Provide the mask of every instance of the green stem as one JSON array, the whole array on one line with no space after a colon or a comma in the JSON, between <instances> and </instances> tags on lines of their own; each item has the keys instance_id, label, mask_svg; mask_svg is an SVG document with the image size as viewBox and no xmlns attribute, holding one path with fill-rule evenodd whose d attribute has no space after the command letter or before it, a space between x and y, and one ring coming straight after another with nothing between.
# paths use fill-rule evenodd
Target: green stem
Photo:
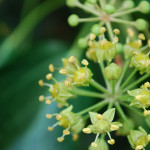
<instances>
[{"instance_id":1,"label":"green stem","mask_svg":"<svg viewBox=\"0 0 150 150\"><path fill-rule=\"evenodd\" d=\"M116 13L111 16L115 17L118 17L119 15L119 17L127 14L139 11L139 7L135 7L137 8L128 9L130 10L125 10L121 12L121 11Z\"/></svg>"},{"instance_id":2,"label":"green stem","mask_svg":"<svg viewBox=\"0 0 150 150\"><path fill-rule=\"evenodd\" d=\"M72 88L74 89L70 90L71 93L76 94L80 96L84 96L98 98L104 98L106 97L102 94L95 92L81 89L77 88Z\"/></svg>"},{"instance_id":3,"label":"green stem","mask_svg":"<svg viewBox=\"0 0 150 150\"><path fill-rule=\"evenodd\" d=\"M128 60L126 60L123 68L122 73L116 85L116 90L118 90L122 81L128 67L130 61Z\"/></svg>"},{"instance_id":4,"label":"green stem","mask_svg":"<svg viewBox=\"0 0 150 150\"><path fill-rule=\"evenodd\" d=\"M104 63L102 62L100 63L99 64L100 68L105 82L107 88L110 89L110 85L108 80L106 78L104 72Z\"/></svg>"},{"instance_id":5,"label":"green stem","mask_svg":"<svg viewBox=\"0 0 150 150\"><path fill-rule=\"evenodd\" d=\"M105 4L105 0L99 0L99 5L100 3L101 8L104 8Z\"/></svg>"},{"instance_id":6,"label":"green stem","mask_svg":"<svg viewBox=\"0 0 150 150\"><path fill-rule=\"evenodd\" d=\"M124 24L135 26L135 22L121 19L113 18L112 17L111 22L112 22Z\"/></svg>"},{"instance_id":7,"label":"green stem","mask_svg":"<svg viewBox=\"0 0 150 150\"><path fill-rule=\"evenodd\" d=\"M114 101L110 101L107 109L108 110L112 108L114 104Z\"/></svg>"},{"instance_id":8,"label":"green stem","mask_svg":"<svg viewBox=\"0 0 150 150\"><path fill-rule=\"evenodd\" d=\"M111 24L112 23L108 22L107 21L106 26L108 30L108 31L111 41L113 41L114 36Z\"/></svg>"},{"instance_id":9,"label":"green stem","mask_svg":"<svg viewBox=\"0 0 150 150\"><path fill-rule=\"evenodd\" d=\"M135 74L136 74L137 70L135 69L130 75L125 82L121 85L121 89L125 87Z\"/></svg>"},{"instance_id":10,"label":"green stem","mask_svg":"<svg viewBox=\"0 0 150 150\"><path fill-rule=\"evenodd\" d=\"M115 81L112 80L111 82L112 88L112 93L114 96L115 92Z\"/></svg>"},{"instance_id":11,"label":"green stem","mask_svg":"<svg viewBox=\"0 0 150 150\"><path fill-rule=\"evenodd\" d=\"M88 7L85 6L79 2L78 3L77 1L76 6L84 10L85 11L97 16L101 16L101 14L97 11Z\"/></svg>"},{"instance_id":12,"label":"green stem","mask_svg":"<svg viewBox=\"0 0 150 150\"><path fill-rule=\"evenodd\" d=\"M93 18L81 18L80 17L79 22L90 22L97 21L101 21L101 18L99 17L95 17Z\"/></svg>"},{"instance_id":13,"label":"green stem","mask_svg":"<svg viewBox=\"0 0 150 150\"><path fill-rule=\"evenodd\" d=\"M127 118L120 105L117 101L115 104L115 105L119 115L121 116L124 121L124 123L125 121L129 129L131 129L131 125L129 123Z\"/></svg>"},{"instance_id":14,"label":"green stem","mask_svg":"<svg viewBox=\"0 0 150 150\"><path fill-rule=\"evenodd\" d=\"M106 89L97 82L96 81L92 79L90 83L91 85L102 92L107 93L108 93L107 89Z\"/></svg>"},{"instance_id":15,"label":"green stem","mask_svg":"<svg viewBox=\"0 0 150 150\"><path fill-rule=\"evenodd\" d=\"M134 108L127 104L123 102L120 104L122 105L128 109L129 109L134 112L138 115L142 117L144 117L143 113Z\"/></svg>"},{"instance_id":16,"label":"green stem","mask_svg":"<svg viewBox=\"0 0 150 150\"><path fill-rule=\"evenodd\" d=\"M104 100L90 107L85 109L85 110L82 111L77 113L78 115L82 115L94 109L99 108L100 109L104 107L108 102Z\"/></svg>"},{"instance_id":17,"label":"green stem","mask_svg":"<svg viewBox=\"0 0 150 150\"><path fill-rule=\"evenodd\" d=\"M124 89L123 92L125 92L130 89L132 88L144 80L150 76L150 73L148 73L146 74L140 78L136 81L131 84Z\"/></svg>"},{"instance_id":18,"label":"green stem","mask_svg":"<svg viewBox=\"0 0 150 150\"><path fill-rule=\"evenodd\" d=\"M114 5L116 1L117 0L111 0L110 3L110 4Z\"/></svg>"},{"instance_id":19,"label":"green stem","mask_svg":"<svg viewBox=\"0 0 150 150\"><path fill-rule=\"evenodd\" d=\"M14 50L20 45L31 32L40 21L44 18L51 12L55 10L64 5L64 0L58 0L54 1L48 0L40 4L29 13L16 28L5 41L1 44L0 49L0 68L2 68L6 63L9 59L13 51Z\"/></svg>"}]
</instances>

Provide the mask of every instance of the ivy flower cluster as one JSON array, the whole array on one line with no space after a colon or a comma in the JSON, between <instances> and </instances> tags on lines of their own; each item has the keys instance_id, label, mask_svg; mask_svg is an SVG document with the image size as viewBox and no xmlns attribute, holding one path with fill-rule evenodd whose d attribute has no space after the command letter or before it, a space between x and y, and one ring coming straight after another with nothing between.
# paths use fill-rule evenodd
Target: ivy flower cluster
<instances>
[{"instance_id":1,"label":"ivy flower cluster","mask_svg":"<svg viewBox=\"0 0 150 150\"><path fill-rule=\"evenodd\" d=\"M39 80L40 87L47 86L51 96L45 96L43 95L39 96L39 101L44 102L49 105L53 102L56 102L60 108L65 107L60 113L46 114L46 118L49 119L56 117L56 123L48 127L48 131L53 131L56 126L64 127L62 136L57 138L57 142L63 142L66 135L72 134L73 140L77 140L80 133L83 132L87 134L91 133L96 134L96 138L91 143L88 150L100 150L98 149L109 150L109 145L120 144L111 136L111 132L115 131L117 136L126 136L132 148L136 150L144 150L150 141L150 136L142 126L142 124L137 126L132 115L129 113L124 113L131 111L134 116L137 115L140 119L145 119L145 117L150 117L150 84L148 81L150 74L150 59L149 55L150 45L150 34L147 21L143 19L139 18L135 21L129 21L122 18L123 15L128 15L135 12L140 12L145 14L150 12L150 5L146 0L142 1L136 6L133 0L129 0L123 1L118 8L115 0L110 0L108 4L105 0L86 0L83 4L78 0L67 0L66 2L69 7L78 7L96 17L86 18L80 18L74 14L69 17L68 21L71 26L76 26L81 22L99 22L92 26L89 34L77 40L79 49L86 49L85 54L87 58L80 61L77 57L73 56L62 59L62 67L56 67L52 64L49 65L49 72L46 76L47 83L43 80ZM79 112L73 112L73 106L70 100L78 96L83 96L93 98L97 98L99 102ZM102 84L96 81L94 74L90 68L88 59L99 65L102 75L105 85ZM121 29L117 28L112 29L112 23L118 23L126 25L126 38L123 43L119 41L122 34ZM58 80L52 76L56 71L63 76L63 80ZM98 91L85 89L84 87L92 87ZM86 122L90 117L91 124L87 126ZM117 112L117 121L113 122L115 118L115 112ZM106 108L106 112L102 112L102 108ZM108 135L109 140L105 140L106 135ZM144 113L142 113L140 109L144 109ZM139 78L135 80L137 74ZM144 84L139 88L139 84Z\"/></svg>"}]
</instances>

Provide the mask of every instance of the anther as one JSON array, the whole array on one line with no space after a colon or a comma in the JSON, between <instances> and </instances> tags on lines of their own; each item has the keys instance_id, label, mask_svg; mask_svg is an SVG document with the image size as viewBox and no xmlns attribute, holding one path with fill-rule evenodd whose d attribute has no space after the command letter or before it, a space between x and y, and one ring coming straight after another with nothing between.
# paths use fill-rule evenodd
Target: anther
<instances>
[{"instance_id":1,"label":"anther","mask_svg":"<svg viewBox=\"0 0 150 150\"><path fill-rule=\"evenodd\" d=\"M51 73L46 75L46 79L49 80L53 78L51 77L53 77Z\"/></svg>"},{"instance_id":2,"label":"anther","mask_svg":"<svg viewBox=\"0 0 150 150\"><path fill-rule=\"evenodd\" d=\"M150 115L150 110L144 110L144 116L146 116Z\"/></svg>"},{"instance_id":3,"label":"anther","mask_svg":"<svg viewBox=\"0 0 150 150\"><path fill-rule=\"evenodd\" d=\"M43 95L42 95L40 96L39 97L39 101L41 102L45 100L43 99L45 99Z\"/></svg>"},{"instance_id":4,"label":"anther","mask_svg":"<svg viewBox=\"0 0 150 150\"><path fill-rule=\"evenodd\" d=\"M149 133L147 137L149 142L150 142L150 135Z\"/></svg>"},{"instance_id":5,"label":"anther","mask_svg":"<svg viewBox=\"0 0 150 150\"><path fill-rule=\"evenodd\" d=\"M150 38L148 41L148 46L150 49Z\"/></svg>"},{"instance_id":6,"label":"anther","mask_svg":"<svg viewBox=\"0 0 150 150\"><path fill-rule=\"evenodd\" d=\"M106 141L109 143L107 144L114 145L115 144L115 140L113 139Z\"/></svg>"},{"instance_id":7,"label":"anther","mask_svg":"<svg viewBox=\"0 0 150 150\"><path fill-rule=\"evenodd\" d=\"M100 120L104 117L100 114L96 115L97 120Z\"/></svg>"},{"instance_id":8,"label":"anther","mask_svg":"<svg viewBox=\"0 0 150 150\"><path fill-rule=\"evenodd\" d=\"M142 95L138 95L134 98L139 101L140 101L142 97Z\"/></svg>"},{"instance_id":9,"label":"anther","mask_svg":"<svg viewBox=\"0 0 150 150\"><path fill-rule=\"evenodd\" d=\"M120 30L118 29L114 29L114 33L116 34L120 34Z\"/></svg>"},{"instance_id":10,"label":"anther","mask_svg":"<svg viewBox=\"0 0 150 150\"><path fill-rule=\"evenodd\" d=\"M49 119L53 118L52 117L52 115L50 114L46 114L46 118Z\"/></svg>"},{"instance_id":11,"label":"anther","mask_svg":"<svg viewBox=\"0 0 150 150\"><path fill-rule=\"evenodd\" d=\"M87 134L90 134L91 133L91 129L89 128L84 128L82 131Z\"/></svg>"},{"instance_id":12,"label":"anther","mask_svg":"<svg viewBox=\"0 0 150 150\"><path fill-rule=\"evenodd\" d=\"M93 46L93 42L91 41L88 42L89 47Z\"/></svg>"},{"instance_id":13,"label":"anther","mask_svg":"<svg viewBox=\"0 0 150 150\"><path fill-rule=\"evenodd\" d=\"M89 37L89 38L91 41L95 40L96 36L95 34L91 33Z\"/></svg>"},{"instance_id":14,"label":"anther","mask_svg":"<svg viewBox=\"0 0 150 150\"><path fill-rule=\"evenodd\" d=\"M70 56L69 58L69 62L72 63L74 62L75 58L74 56Z\"/></svg>"},{"instance_id":15,"label":"anther","mask_svg":"<svg viewBox=\"0 0 150 150\"><path fill-rule=\"evenodd\" d=\"M64 69L62 69L59 71L59 73L64 75L68 72Z\"/></svg>"},{"instance_id":16,"label":"anther","mask_svg":"<svg viewBox=\"0 0 150 150\"><path fill-rule=\"evenodd\" d=\"M72 137L73 141L77 141L79 136L77 135L79 134L73 134L73 139Z\"/></svg>"},{"instance_id":17,"label":"anther","mask_svg":"<svg viewBox=\"0 0 150 150\"><path fill-rule=\"evenodd\" d=\"M137 41L137 46L140 48L142 45L142 41L140 40Z\"/></svg>"},{"instance_id":18,"label":"anther","mask_svg":"<svg viewBox=\"0 0 150 150\"><path fill-rule=\"evenodd\" d=\"M134 35L135 34L133 30L129 28L128 30L127 28L128 35L132 38Z\"/></svg>"},{"instance_id":19,"label":"anther","mask_svg":"<svg viewBox=\"0 0 150 150\"><path fill-rule=\"evenodd\" d=\"M39 84L42 88L44 85L44 84L43 80L39 80Z\"/></svg>"},{"instance_id":20,"label":"anther","mask_svg":"<svg viewBox=\"0 0 150 150\"><path fill-rule=\"evenodd\" d=\"M90 65L89 64L87 60L85 59L83 59L81 63L86 66Z\"/></svg>"},{"instance_id":21,"label":"anther","mask_svg":"<svg viewBox=\"0 0 150 150\"><path fill-rule=\"evenodd\" d=\"M113 39L114 43L116 43L120 40L119 39L118 37L114 37Z\"/></svg>"},{"instance_id":22,"label":"anther","mask_svg":"<svg viewBox=\"0 0 150 150\"><path fill-rule=\"evenodd\" d=\"M48 127L48 129L50 132L54 130L53 129L52 127Z\"/></svg>"},{"instance_id":23,"label":"anther","mask_svg":"<svg viewBox=\"0 0 150 150\"><path fill-rule=\"evenodd\" d=\"M103 26L100 30L100 33L103 34L106 32L106 28L104 27Z\"/></svg>"},{"instance_id":24,"label":"anther","mask_svg":"<svg viewBox=\"0 0 150 150\"><path fill-rule=\"evenodd\" d=\"M110 130L113 131L120 129L119 128L119 126L115 125L111 125Z\"/></svg>"},{"instance_id":25,"label":"anther","mask_svg":"<svg viewBox=\"0 0 150 150\"><path fill-rule=\"evenodd\" d=\"M139 39L144 40L146 39L144 34L142 33L141 32L138 36Z\"/></svg>"},{"instance_id":26,"label":"anther","mask_svg":"<svg viewBox=\"0 0 150 150\"><path fill-rule=\"evenodd\" d=\"M68 87L70 87L71 83L70 81L66 80L65 82L65 86Z\"/></svg>"},{"instance_id":27,"label":"anther","mask_svg":"<svg viewBox=\"0 0 150 150\"><path fill-rule=\"evenodd\" d=\"M147 88L149 88L150 87L150 83L149 82L145 82L147 83L144 83L144 87Z\"/></svg>"},{"instance_id":28,"label":"anther","mask_svg":"<svg viewBox=\"0 0 150 150\"><path fill-rule=\"evenodd\" d=\"M58 138L57 139L58 142L63 142L64 141L64 137L60 137Z\"/></svg>"},{"instance_id":29,"label":"anther","mask_svg":"<svg viewBox=\"0 0 150 150\"><path fill-rule=\"evenodd\" d=\"M62 117L59 113L56 117L56 120L60 120Z\"/></svg>"},{"instance_id":30,"label":"anther","mask_svg":"<svg viewBox=\"0 0 150 150\"><path fill-rule=\"evenodd\" d=\"M54 72L54 68L53 64L50 64L49 66L49 70L50 72Z\"/></svg>"},{"instance_id":31,"label":"anther","mask_svg":"<svg viewBox=\"0 0 150 150\"><path fill-rule=\"evenodd\" d=\"M93 142L92 141L91 146L96 148L97 147L97 143Z\"/></svg>"},{"instance_id":32,"label":"anther","mask_svg":"<svg viewBox=\"0 0 150 150\"><path fill-rule=\"evenodd\" d=\"M51 100L47 99L46 99L45 103L50 105L51 104Z\"/></svg>"},{"instance_id":33,"label":"anther","mask_svg":"<svg viewBox=\"0 0 150 150\"><path fill-rule=\"evenodd\" d=\"M143 147L142 145L138 145L136 148L136 150L140 150L144 148Z\"/></svg>"},{"instance_id":34,"label":"anther","mask_svg":"<svg viewBox=\"0 0 150 150\"><path fill-rule=\"evenodd\" d=\"M65 135L69 135L70 133L71 132L67 130L63 130L63 134Z\"/></svg>"}]
</instances>

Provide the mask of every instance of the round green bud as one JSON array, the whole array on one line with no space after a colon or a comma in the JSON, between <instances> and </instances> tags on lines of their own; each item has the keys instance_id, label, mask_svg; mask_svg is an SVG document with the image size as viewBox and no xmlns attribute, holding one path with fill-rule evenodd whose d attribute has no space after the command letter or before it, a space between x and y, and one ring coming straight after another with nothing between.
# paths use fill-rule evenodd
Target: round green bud
<instances>
[{"instance_id":1,"label":"round green bud","mask_svg":"<svg viewBox=\"0 0 150 150\"><path fill-rule=\"evenodd\" d=\"M86 1L92 4L94 4L98 1L96 0L88 0Z\"/></svg>"},{"instance_id":2,"label":"round green bud","mask_svg":"<svg viewBox=\"0 0 150 150\"><path fill-rule=\"evenodd\" d=\"M146 29L147 28L147 24L146 20L142 19L137 19L136 22L136 28L140 31L142 31Z\"/></svg>"},{"instance_id":3,"label":"round green bud","mask_svg":"<svg viewBox=\"0 0 150 150\"><path fill-rule=\"evenodd\" d=\"M106 6L105 4L104 10L107 14L111 14L115 13L116 9L113 5L109 4L107 4Z\"/></svg>"},{"instance_id":4,"label":"round green bud","mask_svg":"<svg viewBox=\"0 0 150 150\"><path fill-rule=\"evenodd\" d=\"M130 0L126 0L123 2L123 6L125 9L129 9L134 8L135 4L134 1Z\"/></svg>"},{"instance_id":5,"label":"round green bud","mask_svg":"<svg viewBox=\"0 0 150 150\"><path fill-rule=\"evenodd\" d=\"M114 63L111 63L110 65L106 67L104 71L105 75L108 80L115 80L119 79L120 76L122 71L121 67Z\"/></svg>"},{"instance_id":6,"label":"round green bud","mask_svg":"<svg viewBox=\"0 0 150 150\"><path fill-rule=\"evenodd\" d=\"M101 35L100 34L100 32L101 26L98 24L96 24L92 26L91 31L91 32L97 36Z\"/></svg>"},{"instance_id":7,"label":"round green bud","mask_svg":"<svg viewBox=\"0 0 150 150\"><path fill-rule=\"evenodd\" d=\"M122 53L123 51L123 45L121 43L117 43L115 46L116 52L118 54Z\"/></svg>"},{"instance_id":8,"label":"round green bud","mask_svg":"<svg viewBox=\"0 0 150 150\"><path fill-rule=\"evenodd\" d=\"M76 5L77 0L67 0L66 3L67 6L70 7L75 7Z\"/></svg>"},{"instance_id":9,"label":"round green bud","mask_svg":"<svg viewBox=\"0 0 150 150\"><path fill-rule=\"evenodd\" d=\"M79 17L75 14L73 14L69 16L68 21L69 25L73 27L77 26L79 22Z\"/></svg>"},{"instance_id":10,"label":"round green bud","mask_svg":"<svg viewBox=\"0 0 150 150\"><path fill-rule=\"evenodd\" d=\"M145 14L150 12L150 3L147 1L141 1L139 5L140 10L142 13L146 13Z\"/></svg>"},{"instance_id":11,"label":"round green bud","mask_svg":"<svg viewBox=\"0 0 150 150\"><path fill-rule=\"evenodd\" d=\"M79 47L84 49L85 48L88 46L88 43L86 39L84 38L80 38L78 41L78 45Z\"/></svg>"}]
</instances>

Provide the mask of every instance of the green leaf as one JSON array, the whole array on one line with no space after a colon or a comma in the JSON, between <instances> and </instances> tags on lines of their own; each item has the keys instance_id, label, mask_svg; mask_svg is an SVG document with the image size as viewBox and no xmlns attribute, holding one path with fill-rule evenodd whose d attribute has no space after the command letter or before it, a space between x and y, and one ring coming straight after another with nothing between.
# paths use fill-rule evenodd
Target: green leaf
<instances>
[{"instance_id":1,"label":"green leaf","mask_svg":"<svg viewBox=\"0 0 150 150\"><path fill-rule=\"evenodd\" d=\"M94 112L89 112L91 122L93 123L91 124L95 124L97 120L96 116L97 116L98 113Z\"/></svg>"},{"instance_id":2,"label":"green leaf","mask_svg":"<svg viewBox=\"0 0 150 150\"><path fill-rule=\"evenodd\" d=\"M103 117L109 121L110 122L112 122L114 118L115 112L115 108L111 108L113 109L110 109L103 113Z\"/></svg>"}]
</instances>

